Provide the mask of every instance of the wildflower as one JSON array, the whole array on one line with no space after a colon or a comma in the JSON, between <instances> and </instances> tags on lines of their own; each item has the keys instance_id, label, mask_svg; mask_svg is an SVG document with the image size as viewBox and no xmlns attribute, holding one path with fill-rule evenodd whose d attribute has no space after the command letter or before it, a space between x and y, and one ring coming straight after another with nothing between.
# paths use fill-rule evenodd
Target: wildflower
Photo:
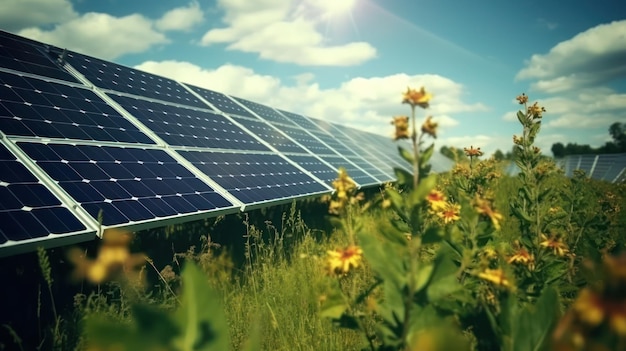
<instances>
[{"instance_id":1,"label":"wildflower","mask_svg":"<svg viewBox=\"0 0 626 351\"><path fill-rule=\"evenodd\" d=\"M533 153L538 154L541 152L541 149L535 146L533 146L532 149Z\"/></svg>"},{"instance_id":2,"label":"wildflower","mask_svg":"<svg viewBox=\"0 0 626 351\"><path fill-rule=\"evenodd\" d=\"M423 108L427 108L429 106L429 102L432 98L432 94L426 92L423 86L419 91L407 87L407 91L403 95L403 99L402 103L406 103L412 106L419 106Z\"/></svg>"},{"instance_id":3,"label":"wildflower","mask_svg":"<svg viewBox=\"0 0 626 351\"><path fill-rule=\"evenodd\" d=\"M528 96L523 93L522 94L522 95L516 97L516 98L520 105L521 104L526 104L528 101Z\"/></svg>"},{"instance_id":4,"label":"wildflower","mask_svg":"<svg viewBox=\"0 0 626 351\"><path fill-rule=\"evenodd\" d=\"M479 278L486 280L496 285L506 287L510 287L511 285L509 281L506 277L504 273L501 269L487 269L483 272L478 274Z\"/></svg>"},{"instance_id":5,"label":"wildflower","mask_svg":"<svg viewBox=\"0 0 626 351\"><path fill-rule=\"evenodd\" d=\"M542 241L539 245L547 249L552 249L555 255L559 256L563 256L569 252L567 245L555 236L554 235L549 238L545 235L541 234Z\"/></svg>"},{"instance_id":6,"label":"wildflower","mask_svg":"<svg viewBox=\"0 0 626 351\"><path fill-rule=\"evenodd\" d=\"M396 128L395 133L394 140L404 139L408 139L410 137L409 132L409 117L407 116L395 116L392 121L391 124L395 125Z\"/></svg>"},{"instance_id":7,"label":"wildflower","mask_svg":"<svg viewBox=\"0 0 626 351\"><path fill-rule=\"evenodd\" d=\"M447 201L444 208L438 212L437 213L438 216L443 219L445 224L447 224L451 222L456 221L460 219L460 205L448 202Z\"/></svg>"},{"instance_id":8,"label":"wildflower","mask_svg":"<svg viewBox=\"0 0 626 351\"><path fill-rule=\"evenodd\" d=\"M491 202L477 196L474 201L474 205L477 212L481 214L485 215L490 218L493 225L499 231L501 227L500 225L500 221L503 220L503 216L492 208Z\"/></svg>"},{"instance_id":9,"label":"wildflower","mask_svg":"<svg viewBox=\"0 0 626 351\"><path fill-rule=\"evenodd\" d=\"M432 189L426 198L429 203L430 207L433 211L440 211L446 208L446 198L444 194L440 191Z\"/></svg>"},{"instance_id":10,"label":"wildflower","mask_svg":"<svg viewBox=\"0 0 626 351\"><path fill-rule=\"evenodd\" d=\"M527 251L525 247L520 247L507 261L507 263L512 264L520 264L528 266L528 268L532 271L534 268L534 255L533 255Z\"/></svg>"},{"instance_id":11,"label":"wildflower","mask_svg":"<svg viewBox=\"0 0 626 351\"><path fill-rule=\"evenodd\" d=\"M622 301L609 299L595 292L588 288L584 288L580 292L578 297L573 305L573 309L582 322L592 327L596 327L606 320L613 331L622 336L626 336L626 301Z\"/></svg>"},{"instance_id":12,"label":"wildflower","mask_svg":"<svg viewBox=\"0 0 626 351\"><path fill-rule=\"evenodd\" d=\"M434 138L437 138L437 131L438 123L433 122L432 120L432 116L428 116L426 120L423 124L421 128L422 132L431 136Z\"/></svg>"},{"instance_id":13,"label":"wildflower","mask_svg":"<svg viewBox=\"0 0 626 351\"><path fill-rule=\"evenodd\" d=\"M391 200L388 199L384 199L382 202L382 208L385 209L386 209L392 206Z\"/></svg>"},{"instance_id":14,"label":"wildflower","mask_svg":"<svg viewBox=\"0 0 626 351\"><path fill-rule=\"evenodd\" d=\"M337 199L343 200L347 198L347 193L352 190L356 188L356 184L353 179L349 177L344 167L340 167L339 170L338 179L334 180L332 184L337 193Z\"/></svg>"},{"instance_id":15,"label":"wildflower","mask_svg":"<svg viewBox=\"0 0 626 351\"><path fill-rule=\"evenodd\" d=\"M513 135L513 143L516 145L520 145L521 147L523 140L523 138L516 135Z\"/></svg>"},{"instance_id":16,"label":"wildflower","mask_svg":"<svg viewBox=\"0 0 626 351\"><path fill-rule=\"evenodd\" d=\"M330 214L339 215L340 213L340 209L343 208L343 203L339 201L331 200L329 206L329 212Z\"/></svg>"},{"instance_id":17,"label":"wildflower","mask_svg":"<svg viewBox=\"0 0 626 351\"><path fill-rule=\"evenodd\" d=\"M469 157L478 157L483 155L483 153L480 149L480 147L474 149L472 145L468 150L468 148L464 148L465 154Z\"/></svg>"},{"instance_id":18,"label":"wildflower","mask_svg":"<svg viewBox=\"0 0 626 351\"><path fill-rule=\"evenodd\" d=\"M331 274L336 274L338 275L343 274L347 274L350 270L350 269L359 267L362 259L362 248L353 245L348 247L343 250L331 250L327 251L328 255L327 264L328 262L328 272Z\"/></svg>"},{"instance_id":19,"label":"wildflower","mask_svg":"<svg viewBox=\"0 0 626 351\"><path fill-rule=\"evenodd\" d=\"M494 260L497 259L498 255L498 254L495 249L494 249L491 247L485 247L480 254L483 257L490 260Z\"/></svg>"},{"instance_id":20,"label":"wildflower","mask_svg":"<svg viewBox=\"0 0 626 351\"><path fill-rule=\"evenodd\" d=\"M528 113L534 117L535 118L540 118L542 117L542 113L546 111L544 107L539 106L537 102L535 102L532 106L528 107Z\"/></svg>"}]
</instances>

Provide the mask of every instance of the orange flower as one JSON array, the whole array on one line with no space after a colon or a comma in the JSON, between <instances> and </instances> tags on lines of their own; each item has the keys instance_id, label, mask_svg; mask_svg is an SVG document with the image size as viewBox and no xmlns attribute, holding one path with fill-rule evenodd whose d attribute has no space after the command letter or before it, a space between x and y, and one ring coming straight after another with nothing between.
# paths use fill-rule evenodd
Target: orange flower
<instances>
[{"instance_id":1,"label":"orange flower","mask_svg":"<svg viewBox=\"0 0 626 351\"><path fill-rule=\"evenodd\" d=\"M422 132L431 136L434 138L437 138L437 131L438 123L433 122L432 120L432 116L428 116L426 120L423 124L421 128Z\"/></svg>"},{"instance_id":2,"label":"orange flower","mask_svg":"<svg viewBox=\"0 0 626 351\"><path fill-rule=\"evenodd\" d=\"M447 202L444 208L438 212L437 213L438 216L443 219L445 224L447 224L451 222L456 221L460 219L460 205Z\"/></svg>"},{"instance_id":3,"label":"orange flower","mask_svg":"<svg viewBox=\"0 0 626 351\"><path fill-rule=\"evenodd\" d=\"M487 269L483 272L478 274L479 278L486 280L499 286L507 287L511 286L510 282L506 277L504 273L501 269Z\"/></svg>"},{"instance_id":4,"label":"orange flower","mask_svg":"<svg viewBox=\"0 0 626 351\"><path fill-rule=\"evenodd\" d=\"M431 94L425 91L423 86L419 91L411 88L407 87L407 91L403 95L403 99L402 103L406 103L412 106L419 106L426 109L429 105L429 101L433 98Z\"/></svg>"},{"instance_id":5,"label":"orange flower","mask_svg":"<svg viewBox=\"0 0 626 351\"><path fill-rule=\"evenodd\" d=\"M468 150L468 148L464 148L465 154L470 157L478 157L483 155L483 153L480 149L480 147L474 149L472 145Z\"/></svg>"},{"instance_id":6,"label":"orange flower","mask_svg":"<svg viewBox=\"0 0 626 351\"><path fill-rule=\"evenodd\" d=\"M409 117L407 116L395 116L392 121L391 124L395 125L396 128L395 133L394 140L404 139L408 139L410 137L409 132Z\"/></svg>"},{"instance_id":7,"label":"orange flower","mask_svg":"<svg viewBox=\"0 0 626 351\"><path fill-rule=\"evenodd\" d=\"M363 253L361 248L353 245L348 247L343 250L331 250L327 251L328 255L327 264L329 274L343 275L347 274L350 270L350 269L359 267L362 259L362 253Z\"/></svg>"},{"instance_id":8,"label":"orange flower","mask_svg":"<svg viewBox=\"0 0 626 351\"><path fill-rule=\"evenodd\" d=\"M522 105L528 102L528 96L523 93L522 94L522 95L516 97L516 98L520 105L521 103Z\"/></svg>"},{"instance_id":9,"label":"orange flower","mask_svg":"<svg viewBox=\"0 0 626 351\"><path fill-rule=\"evenodd\" d=\"M520 247L507 261L507 263L511 264L515 263L516 264L520 264L528 266L528 268L532 271L534 268L534 255L530 254L524 247Z\"/></svg>"},{"instance_id":10,"label":"orange flower","mask_svg":"<svg viewBox=\"0 0 626 351\"><path fill-rule=\"evenodd\" d=\"M623 337L626 336L626 302L622 300L609 300L587 288L583 288L580 292L578 297L573 305L573 309L577 314L578 318L589 326L596 327L606 319L611 329Z\"/></svg>"},{"instance_id":11,"label":"orange flower","mask_svg":"<svg viewBox=\"0 0 626 351\"><path fill-rule=\"evenodd\" d=\"M539 245L547 249L552 249L555 255L559 256L563 256L569 252L567 245L554 235L549 238L545 234L541 234L542 241Z\"/></svg>"},{"instance_id":12,"label":"orange flower","mask_svg":"<svg viewBox=\"0 0 626 351\"><path fill-rule=\"evenodd\" d=\"M426 198L429 203L430 207L433 211L440 211L446 208L446 198L444 194L440 191L434 189L429 192Z\"/></svg>"},{"instance_id":13,"label":"orange flower","mask_svg":"<svg viewBox=\"0 0 626 351\"><path fill-rule=\"evenodd\" d=\"M535 118L542 118L542 113L546 111L544 107L539 106L537 102L535 102L532 106L528 107L528 113L534 117Z\"/></svg>"}]
</instances>

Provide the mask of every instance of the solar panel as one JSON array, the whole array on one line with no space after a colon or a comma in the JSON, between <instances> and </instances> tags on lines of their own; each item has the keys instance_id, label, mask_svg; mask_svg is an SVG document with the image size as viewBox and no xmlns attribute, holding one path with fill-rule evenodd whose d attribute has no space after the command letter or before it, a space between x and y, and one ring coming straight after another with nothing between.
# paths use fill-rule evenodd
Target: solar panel
<instances>
[{"instance_id":1,"label":"solar panel","mask_svg":"<svg viewBox=\"0 0 626 351\"><path fill-rule=\"evenodd\" d=\"M59 144L49 143L19 142L18 145L53 179L94 218L98 218L99 211L103 210L103 224L107 226L133 223L176 216L217 210L232 207L231 203L162 150L105 146Z\"/></svg>"},{"instance_id":2,"label":"solar panel","mask_svg":"<svg viewBox=\"0 0 626 351\"><path fill-rule=\"evenodd\" d=\"M347 172L350 177L361 187L374 185L380 183L379 181L367 173L362 169L356 166L355 163L351 162L340 156L336 156L322 155L323 156L318 156L328 163L337 168L343 167Z\"/></svg>"},{"instance_id":3,"label":"solar panel","mask_svg":"<svg viewBox=\"0 0 626 351\"><path fill-rule=\"evenodd\" d=\"M270 154L231 153L207 151L178 151L182 156L246 205L316 194L327 193L330 189L312 178L278 155Z\"/></svg>"},{"instance_id":4,"label":"solar panel","mask_svg":"<svg viewBox=\"0 0 626 351\"><path fill-rule=\"evenodd\" d=\"M269 122L276 122L281 123L287 125L293 125L293 123L287 118L278 113L276 110L267 106L251 101L242 98L234 97L234 99L244 105L255 113L262 118Z\"/></svg>"},{"instance_id":5,"label":"solar panel","mask_svg":"<svg viewBox=\"0 0 626 351\"><path fill-rule=\"evenodd\" d=\"M191 89L220 111L226 113L230 115L237 116L249 117L254 119L258 119L254 115L224 94L210 90L201 88L187 84L184 84Z\"/></svg>"},{"instance_id":6,"label":"solar panel","mask_svg":"<svg viewBox=\"0 0 626 351\"><path fill-rule=\"evenodd\" d=\"M91 233L95 238L95 231L89 230L62 203L59 199L38 180L33 173L8 150L4 144L0 143L0 189L0 249L13 246L18 242L36 242L45 239L52 239ZM0 250L0 255L4 254L4 250Z\"/></svg>"},{"instance_id":7,"label":"solar panel","mask_svg":"<svg viewBox=\"0 0 626 351\"><path fill-rule=\"evenodd\" d=\"M269 149L252 136L223 116L207 110L201 110L177 106L124 96L109 94L116 102L170 145L225 149L270 151Z\"/></svg>"},{"instance_id":8,"label":"solar panel","mask_svg":"<svg viewBox=\"0 0 626 351\"><path fill-rule=\"evenodd\" d=\"M279 130L268 124L259 120L253 120L245 118L233 117L234 120L244 126L248 130L258 136L263 140L281 152L300 153L306 154L307 151L282 134Z\"/></svg>"},{"instance_id":9,"label":"solar panel","mask_svg":"<svg viewBox=\"0 0 626 351\"><path fill-rule=\"evenodd\" d=\"M78 80L60 67L51 57L49 50L54 50L61 52L59 48L41 45L41 44L12 34L0 31L0 67L41 76L74 82L78 83Z\"/></svg>"},{"instance_id":10,"label":"solar panel","mask_svg":"<svg viewBox=\"0 0 626 351\"><path fill-rule=\"evenodd\" d=\"M285 116L295 124L306 130L312 131L313 130L319 130L319 127L309 119L306 117L302 115L282 110L278 109L277 109L279 112Z\"/></svg>"},{"instance_id":11,"label":"solar panel","mask_svg":"<svg viewBox=\"0 0 626 351\"><path fill-rule=\"evenodd\" d=\"M98 87L124 93L196 107L207 108L207 106L181 85L173 80L102 60L73 52L68 52L66 61L92 83Z\"/></svg>"},{"instance_id":12,"label":"solar panel","mask_svg":"<svg viewBox=\"0 0 626 351\"><path fill-rule=\"evenodd\" d=\"M332 186L332 182L337 178L338 168L331 167L326 163L314 156L302 155L288 155L287 157L323 181L330 186Z\"/></svg>"},{"instance_id":13,"label":"solar panel","mask_svg":"<svg viewBox=\"0 0 626 351\"><path fill-rule=\"evenodd\" d=\"M90 90L77 87L8 73L0 72L0 128L6 135L45 137L118 142L141 143L149 144L154 143L151 139Z\"/></svg>"}]
</instances>

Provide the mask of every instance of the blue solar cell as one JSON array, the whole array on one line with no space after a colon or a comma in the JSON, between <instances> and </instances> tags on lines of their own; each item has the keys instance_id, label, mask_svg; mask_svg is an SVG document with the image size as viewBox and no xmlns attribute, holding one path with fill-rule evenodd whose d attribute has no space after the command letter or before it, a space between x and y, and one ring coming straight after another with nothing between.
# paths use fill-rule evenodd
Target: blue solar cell
<instances>
[{"instance_id":1,"label":"blue solar cell","mask_svg":"<svg viewBox=\"0 0 626 351\"><path fill-rule=\"evenodd\" d=\"M0 190L0 246L8 241L23 241L28 239L43 238L52 235L74 234L87 229L67 208L62 206L61 202L20 162L9 151L4 145L0 144Z\"/></svg>"},{"instance_id":2,"label":"blue solar cell","mask_svg":"<svg viewBox=\"0 0 626 351\"><path fill-rule=\"evenodd\" d=\"M99 87L120 92L186 105L204 108L208 107L176 81L106 61L73 52L67 52L67 62L87 78L90 82Z\"/></svg>"},{"instance_id":3,"label":"blue solar cell","mask_svg":"<svg viewBox=\"0 0 626 351\"><path fill-rule=\"evenodd\" d=\"M186 108L117 95L109 94L113 99L170 145L228 149L269 151L269 149L248 133L234 124L225 117L209 111Z\"/></svg>"},{"instance_id":4,"label":"blue solar cell","mask_svg":"<svg viewBox=\"0 0 626 351\"><path fill-rule=\"evenodd\" d=\"M302 129L295 127L282 126L276 125L278 127L286 134L291 138L306 148L310 151L315 154L322 154L335 155L336 153L321 142L316 138Z\"/></svg>"},{"instance_id":5,"label":"blue solar cell","mask_svg":"<svg viewBox=\"0 0 626 351\"><path fill-rule=\"evenodd\" d=\"M0 72L0 129L7 135L44 137L153 144L153 141L90 90L47 81Z\"/></svg>"},{"instance_id":6,"label":"blue solar cell","mask_svg":"<svg viewBox=\"0 0 626 351\"><path fill-rule=\"evenodd\" d=\"M46 53L46 48L41 44L6 32L0 31L0 67L6 68L18 71L78 83L78 80L71 75L54 62L52 58ZM60 49L48 46L48 49L60 51Z\"/></svg>"},{"instance_id":7,"label":"blue solar cell","mask_svg":"<svg viewBox=\"0 0 626 351\"><path fill-rule=\"evenodd\" d=\"M332 186L332 182L336 179L338 174L338 170L321 161L317 158L313 156L297 155L290 155L286 157L295 162L300 166L305 169L330 186Z\"/></svg>"},{"instance_id":8,"label":"blue solar cell","mask_svg":"<svg viewBox=\"0 0 626 351\"><path fill-rule=\"evenodd\" d=\"M299 114L294 113L286 111L280 109L276 109L285 116L295 124L306 130L310 130L310 131L319 129L319 127L307 118Z\"/></svg>"},{"instance_id":9,"label":"blue solar cell","mask_svg":"<svg viewBox=\"0 0 626 351\"><path fill-rule=\"evenodd\" d=\"M320 132L314 131L316 132L311 132L314 136L339 154L348 157L357 157L355 153L354 153L344 145L330 135L324 132Z\"/></svg>"},{"instance_id":10,"label":"blue solar cell","mask_svg":"<svg viewBox=\"0 0 626 351\"><path fill-rule=\"evenodd\" d=\"M336 156L321 155L319 157L336 168L338 169L342 166L346 170L349 176L357 183L361 186L366 186L380 183L379 181L366 173L361 169L351 162L342 157Z\"/></svg>"},{"instance_id":11,"label":"blue solar cell","mask_svg":"<svg viewBox=\"0 0 626 351\"><path fill-rule=\"evenodd\" d=\"M220 111L226 113L230 115L237 116L250 117L256 119L258 118L225 95L221 93L187 84L186 85L214 106Z\"/></svg>"},{"instance_id":12,"label":"blue solar cell","mask_svg":"<svg viewBox=\"0 0 626 351\"><path fill-rule=\"evenodd\" d=\"M252 133L260 137L260 138L274 147L278 150L284 152L303 153L307 153L307 151L286 137L267 123L257 120L252 120L244 118L233 117L232 118L242 125Z\"/></svg>"},{"instance_id":13,"label":"blue solar cell","mask_svg":"<svg viewBox=\"0 0 626 351\"><path fill-rule=\"evenodd\" d=\"M268 121L272 122L276 122L288 125L294 125L289 119L275 111L274 109L264 105L241 98L233 97L238 101L254 112L259 116Z\"/></svg>"},{"instance_id":14,"label":"blue solar cell","mask_svg":"<svg viewBox=\"0 0 626 351\"><path fill-rule=\"evenodd\" d=\"M316 181L300 170L279 156L270 154L250 154L215 152L179 151L181 155L243 203L250 204L316 194L329 191L324 185Z\"/></svg>"},{"instance_id":15,"label":"blue solar cell","mask_svg":"<svg viewBox=\"0 0 626 351\"><path fill-rule=\"evenodd\" d=\"M98 218L98 213L103 210L103 225L112 225L125 224L205 211L210 211L231 207L232 204L162 150L100 146L50 144L19 142L19 146L94 218Z\"/></svg>"}]
</instances>

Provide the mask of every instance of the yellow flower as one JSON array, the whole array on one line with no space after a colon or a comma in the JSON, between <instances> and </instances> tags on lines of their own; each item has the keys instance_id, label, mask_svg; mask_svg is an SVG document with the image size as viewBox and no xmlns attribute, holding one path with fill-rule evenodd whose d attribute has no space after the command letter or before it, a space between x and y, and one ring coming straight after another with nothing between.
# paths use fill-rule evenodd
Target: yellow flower
<instances>
[{"instance_id":1,"label":"yellow flower","mask_svg":"<svg viewBox=\"0 0 626 351\"><path fill-rule=\"evenodd\" d=\"M411 88L407 87L407 91L403 95L403 99L402 103L410 104L412 106L419 106L423 108L427 108L429 106L429 102L432 98L432 94L426 92L423 86L419 91Z\"/></svg>"},{"instance_id":2,"label":"yellow flower","mask_svg":"<svg viewBox=\"0 0 626 351\"><path fill-rule=\"evenodd\" d=\"M501 227L500 225L500 221L503 220L503 216L499 213L497 211L493 210L490 202L477 196L475 199L474 205L478 213L488 216L490 218L493 225L499 231Z\"/></svg>"},{"instance_id":3,"label":"yellow flower","mask_svg":"<svg viewBox=\"0 0 626 351\"><path fill-rule=\"evenodd\" d=\"M470 148L464 148L464 151L467 156L472 157L478 157L483 155L483 153L480 149L480 147L476 148L475 149L472 145Z\"/></svg>"},{"instance_id":4,"label":"yellow flower","mask_svg":"<svg viewBox=\"0 0 626 351\"><path fill-rule=\"evenodd\" d=\"M609 326L618 334L622 336L626 336L626 301L614 300L609 300L587 288L583 288L580 292L578 297L574 303L573 308L580 320L590 326L595 327L602 323L604 320L608 320Z\"/></svg>"},{"instance_id":5,"label":"yellow flower","mask_svg":"<svg viewBox=\"0 0 626 351\"><path fill-rule=\"evenodd\" d=\"M537 118L542 118L542 113L546 111L544 107L539 106L537 102L535 102L532 106L528 107L528 113L534 117Z\"/></svg>"},{"instance_id":6,"label":"yellow flower","mask_svg":"<svg viewBox=\"0 0 626 351\"><path fill-rule=\"evenodd\" d=\"M498 254L496 250L491 247L486 247L482 250L481 255L485 258L486 258L490 260L493 260L498 258Z\"/></svg>"},{"instance_id":7,"label":"yellow flower","mask_svg":"<svg viewBox=\"0 0 626 351\"><path fill-rule=\"evenodd\" d=\"M407 116L395 116L392 121L391 124L395 125L396 129L395 128L395 133L394 140L404 139L408 139L410 137L409 132L409 117Z\"/></svg>"},{"instance_id":8,"label":"yellow flower","mask_svg":"<svg viewBox=\"0 0 626 351\"><path fill-rule=\"evenodd\" d=\"M554 235L549 238L545 235L541 233L542 242L540 242L540 246L548 249L552 249L555 255L559 256L563 256L569 252L567 245L555 236Z\"/></svg>"},{"instance_id":9,"label":"yellow flower","mask_svg":"<svg viewBox=\"0 0 626 351\"><path fill-rule=\"evenodd\" d=\"M483 272L478 274L479 278L486 280L499 286L507 287L511 286L509 281L506 277L504 273L501 269L487 269Z\"/></svg>"},{"instance_id":10,"label":"yellow flower","mask_svg":"<svg viewBox=\"0 0 626 351\"><path fill-rule=\"evenodd\" d=\"M507 261L507 263L511 264L513 263L526 265L532 271L534 268L534 255L530 254L524 247L520 247Z\"/></svg>"},{"instance_id":11,"label":"yellow flower","mask_svg":"<svg viewBox=\"0 0 626 351\"><path fill-rule=\"evenodd\" d=\"M331 274L336 274L338 275L343 274L347 274L350 270L350 269L359 267L362 259L362 250L360 247L352 245L342 250L331 250L327 251L328 257L327 261L328 267L328 272Z\"/></svg>"},{"instance_id":12,"label":"yellow flower","mask_svg":"<svg viewBox=\"0 0 626 351\"><path fill-rule=\"evenodd\" d=\"M523 139L523 138L516 135L513 135L513 143L516 145L522 145Z\"/></svg>"},{"instance_id":13,"label":"yellow flower","mask_svg":"<svg viewBox=\"0 0 626 351\"><path fill-rule=\"evenodd\" d=\"M446 198L444 194L440 191L432 189L426 198L429 203L430 207L433 211L440 211L446 208Z\"/></svg>"},{"instance_id":14,"label":"yellow flower","mask_svg":"<svg viewBox=\"0 0 626 351\"><path fill-rule=\"evenodd\" d=\"M428 116L426 120L423 124L421 128L422 132L431 136L434 138L437 138L437 131L438 123L433 122L432 120L432 116Z\"/></svg>"},{"instance_id":15,"label":"yellow flower","mask_svg":"<svg viewBox=\"0 0 626 351\"><path fill-rule=\"evenodd\" d=\"M447 224L451 222L456 221L460 219L460 205L448 202L447 201L444 208L438 212L437 213L438 216L443 219L445 224Z\"/></svg>"},{"instance_id":16,"label":"yellow flower","mask_svg":"<svg viewBox=\"0 0 626 351\"><path fill-rule=\"evenodd\" d=\"M522 105L528 102L528 96L523 93L522 94L522 95L516 97L516 98L520 105L521 103Z\"/></svg>"}]
</instances>

